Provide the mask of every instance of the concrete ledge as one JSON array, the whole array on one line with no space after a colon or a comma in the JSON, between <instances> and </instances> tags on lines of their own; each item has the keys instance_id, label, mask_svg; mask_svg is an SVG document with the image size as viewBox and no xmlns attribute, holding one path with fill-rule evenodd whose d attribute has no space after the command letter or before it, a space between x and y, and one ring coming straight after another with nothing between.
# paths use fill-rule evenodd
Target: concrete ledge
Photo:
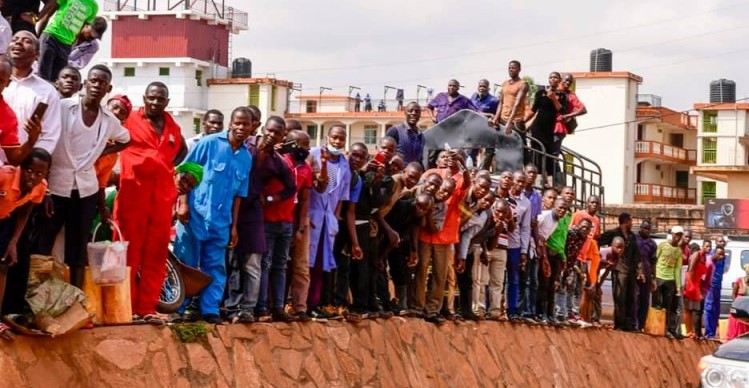
<instances>
[{"instance_id":1,"label":"concrete ledge","mask_svg":"<svg viewBox=\"0 0 749 388\"><path fill-rule=\"evenodd\" d=\"M339 322L213 326L204 343L180 343L168 329L145 326L111 327L80 331L58 339L19 337L12 343L0 343L0 381L7 387L222 387L296 386L315 387L356 386L401 387L467 387L490 386L539 387L601 387L606 386L697 387L699 379L696 366L700 357L713 351L718 343L689 340L678 341L641 334L615 332L601 329L560 329L492 322L448 324L438 327L420 320L395 318L388 321L365 321L357 325Z\"/></svg>"}]
</instances>

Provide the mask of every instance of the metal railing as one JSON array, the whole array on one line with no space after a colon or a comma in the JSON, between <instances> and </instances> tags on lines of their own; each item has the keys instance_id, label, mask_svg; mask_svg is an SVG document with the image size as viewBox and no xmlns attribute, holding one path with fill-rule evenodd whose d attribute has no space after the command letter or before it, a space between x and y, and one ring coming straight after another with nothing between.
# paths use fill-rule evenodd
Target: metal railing
<instances>
[{"instance_id":1,"label":"metal railing","mask_svg":"<svg viewBox=\"0 0 749 388\"><path fill-rule=\"evenodd\" d=\"M109 12L163 11L189 11L215 18L225 20L232 26L239 29L248 29L248 13L226 5L223 0L168 0L160 2L156 0L105 0L103 10Z\"/></svg>"},{"instance_id":2,"label":"metal railing","mask_svg":"<svg viewBox=\"0 0 749 388\"><path fill-rule=\"evenodd\" d=\"M360 101L357 108L356 101L352 95L352 99L345 99L345 96L339 100L331 100L326 98L324 93L321 99L313 98L306 98L301 101L292 96L289 102L289 106L288 113L327 113L356 112L372 113L393 112L403 111L404 107L413 100L405 99L400 101L393 99L384 100L378 99L372 99L368 107L365 101ZM425 110L425 105L422 98L422 115L428 114Z\"/></svg>"},{"instance_id":3,"label":"metal railing","mask_svg":"<svg viewBox=\"0 0 749 388\"><path fill-rule=\"evenodd\" d=\"M717 161L717 150L715 150L703 149L702 154L702 163L709 164L715 164Z\"/></svg>"}]
</instances>

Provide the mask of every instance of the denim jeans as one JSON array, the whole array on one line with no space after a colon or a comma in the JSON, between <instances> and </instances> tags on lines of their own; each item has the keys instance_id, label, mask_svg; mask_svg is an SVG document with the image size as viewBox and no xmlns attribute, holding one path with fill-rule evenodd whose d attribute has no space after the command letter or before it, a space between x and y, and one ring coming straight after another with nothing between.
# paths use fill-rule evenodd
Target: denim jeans
<instances>
[{"instance_id":1,"label":"denim jeans","mask_svg":"<svg viewBox=\"0 0 749 388\"><path fill-rule=\"evenodd\" d=\"M258 300L262 270L261 265L262 254L258 253L241 254L233 253L234 257L230 258L230 264L233 269L229 276L227 288L228 297L225 302L227 310L235 310L239 309L247 311L253 312L257 304Z\"/></svg>"},{"instance_id":2,"label":"denim jeans","mask_svg":"<svg viewBox=\"0 0 749 388\"><path fill-rule=\"evenodd\" d=\"M536 312L538 281L539 259L535 257L528 259L523 277L521 279L521 283L524 287L520 294L520 300L518 308L523 315L528 316L535 316Z\"/></svg>"},{"instance_id":3,"label":"denim jeans","mask_svg":"<svg viewBox=\"0 0 749 388\"><path fill-rule=\"evenodd\" d=\"M507 312L509 316L514 316L519 314L518 308L519 296L519 289L521 252L521 248L512 248L507 250L507 284L506 286L507 290L506 294L507 302Z\"/></svg>"},{"instance_id":4,"label":"denim jeans","mask_svg":"<svg viewBox=\"0 0 749 388\"><path fill-rule=\"evenodd\" d=\"M266 310L270 307L284 308L284 295L286 279L286 268L289 255L289 250L291 242L293 225L288 222L277 222L275 223L266 223L264 227L267 251L263 256L261 263L262 274L261 274L259 294L257 306L258 310ZM269 288L270 290L270 301L269 298Z\"/></svg>"},{"instance_id":5,"label":"denim jeans","mask_svg":"<svg viewBox=\"0 0 749 388\"><path fill-rule=\"evenodd\" d=\"M59 41L54 37L45 32L41 36L39 40L40 47L38 75L42 78L50 82L54 82L58 77L59 72L68 64L68 59L72 49L71 45L66 45Z\"/></svg>"}]
</instances>

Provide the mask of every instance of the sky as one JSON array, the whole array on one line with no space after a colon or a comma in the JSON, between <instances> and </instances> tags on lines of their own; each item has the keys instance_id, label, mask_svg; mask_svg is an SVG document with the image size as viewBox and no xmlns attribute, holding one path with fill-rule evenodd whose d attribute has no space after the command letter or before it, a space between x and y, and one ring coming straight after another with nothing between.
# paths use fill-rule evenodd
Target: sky
<instances>
[{"instance_id":1,"label":"sky","mask_svg":"<svg viewBox=\"0 0 749 388\"><path fill-rule=\"evenodd\" d=\"M709 82L723 77L737 82L737 98L749 97L749 77L745 70L749 64L749 40L741 39L749 34L749 0L610 0L606 1L572 0L554 3L544 0L507 1L493 0L457 1L433 0L366 1L334 0L225 0L228 5L249 13L249 30L234 36L232 56L252 59L254 77L272 76L302 84L303 94L317 94L321 86L333 88L325 94L348 94L348 86L357 86L377 100L383 95L384 86L403 88L407 100L416 98L417 85L432 87L438 92L446 90L447 81L453 77L465 85L461 93L471 95L479 79L486 78L493 84L507 79L507 62L515 58L523 63L522 75L532 76L538 84L545 84L550 71L588 71L590 51L599 47L613 50L613 71L631 71L644 78L639 93L661 95L663 105L676 110L688 110L696 102L709 102Z\"/></svg>"}]
</instances>

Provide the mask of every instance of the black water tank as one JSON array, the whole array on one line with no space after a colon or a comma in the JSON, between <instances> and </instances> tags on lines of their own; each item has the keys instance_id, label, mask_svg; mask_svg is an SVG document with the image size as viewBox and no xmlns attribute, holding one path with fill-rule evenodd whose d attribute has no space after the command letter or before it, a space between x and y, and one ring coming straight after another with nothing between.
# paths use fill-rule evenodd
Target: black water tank
<instances>
[{"instance_id":1,"label":"black water tank","mask_svg":"<svg viewBox=\"0 0 749 388\"><path fill-rule=\"evenodd\" d=\"M590 72L612 72L612 51L604 48L600 48L591 51L590 58Z\"/></svg>"},{"instance_id":2,"label":"black water tank","mask_svg":"<svg viewBox=\"0 0 749 388\"><path fill-rule=\"evenodd\" d=\"M732 103L736 102L736 84L734 81L725 79L721 79L710 82L710 103Z\"/></svg>"},{"instance_id":3,"label":"black water tank","mask_svg":"<svg viewBox=\"0 0 749 388\"><path fill-rule=\"evenodd\" d=\"M232 67L232 78L252 78L252 63L250 59L246 58L237 58L233 60Z\"/></svg>"}]
</instances>

